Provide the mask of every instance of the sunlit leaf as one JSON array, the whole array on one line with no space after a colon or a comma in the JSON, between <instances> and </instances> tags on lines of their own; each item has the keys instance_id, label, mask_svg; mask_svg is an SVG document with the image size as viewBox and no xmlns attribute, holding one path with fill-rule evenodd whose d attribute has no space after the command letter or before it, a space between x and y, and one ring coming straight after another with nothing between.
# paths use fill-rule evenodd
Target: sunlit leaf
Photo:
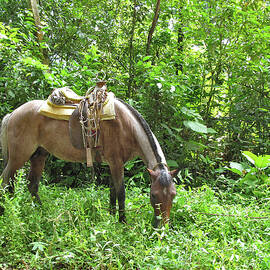
<instances>
[{"instance_id":1,"label":"sunlit leaf","mask_svg":"<svg viewBox=\"0 0 270 270\"><path fill-rule=\"evenodd\" d=\"M184 121L184 125L189 128L196 132L201 133L208 133L207 127L204 125L198 122L194 121Z\"/></svg>"},{"instance_id":2,"label":"sunlit leaf","mask_svg":"<svg viewBox=\"0 0 270 270\"><path fill-rule=\"evenodd\" d=\"M207 128L207 133L213 133L211 134L218 133L212 128Z\"/></svg>"},{"instance_id":3,"label":"sunlit leaf","mask_svg":"<svg viewBox=\"0 0 270 270\"><path fill-rule=\"evenodd\" d=\"M233 172L238 174L241 175L243 174L244 168L242 164L235 162L230 162L230 170L233 171Z\"/></svg>"},{"instance_id":4,"label":"sunlit leaf","mask_svg":"<svg viewBox=\"0 0 270 270\"><path fill-rule=\"evenodd\" d=\"M243 155L253 164L255 164L255 160L256 161L258 157L254 154L248 151L243 151L242 154Z\"/></svg>"},{"instance_id":5,"label":"sunlit leaf","mask_svg":"<svg viewBox=\"0 0 270 270\"><path fill-rule=\"evenodd\" d=\"M201 115L194 111L194 110L184 107L182 107L181 110L181 112L188 116L190 116L200 120L202 120L202 119Z\"/></svg>"},{"instance_id":6,"label":"sunlit leaf","mask_svg":"<svg viewBox=\"0 0 270 270\"><path fill-rule=\"evenodd\" d=\"M258 168L262 168L260 169L267 168L270 164L270 155L266 155L264 156L258 156L258 157L255 161L255 166Z\"/></svg>"}]
</instances>

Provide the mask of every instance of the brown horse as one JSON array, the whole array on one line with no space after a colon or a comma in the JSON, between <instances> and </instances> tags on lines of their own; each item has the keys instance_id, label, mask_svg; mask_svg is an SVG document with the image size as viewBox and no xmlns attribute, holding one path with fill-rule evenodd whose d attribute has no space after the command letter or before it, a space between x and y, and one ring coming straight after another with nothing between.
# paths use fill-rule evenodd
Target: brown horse
<instances>
[{"instance_id":1,"label":"brown horse","mask_svg":"<svg viewBox=\"0 0 270 270\"><path fill-rule=\"evenodd\" d=\"M103 161L109 164L112 178L110 189L110 204L112 213L116 213L116 200L118 200L119 212L119 222L126 222L125 211L125 189L123 181L124 177L124 164L129 160L137 156L143 160L147 167L152 180L150 196L155 216L155 226L159 226L160 216L164 224L168 222L173 199L176 194L176 190L172 178L177 174L178 170L170 171L168 169L164 155L156 138L143 118L134 108L117 98L115 102L116 120L111 120L101 121L99 144L103 147L97 151L92 151L92 155L96 161ZM86 162L86 151L74 148L70 141L68 121L51 119L38 113L43 101L35 100L24 104L11 113L5 116L2 122L1 133L1 139L3 155L5 162L5 168L2 174L2 188L8 188L12 193L15 172L19 169L30 159L31 166L28 178L29 182L28 188L31 194L40 202L38 192L39 180L43 171L46 159L49 153L63 160L73 162Z\"/></svg>"}]
</instances>

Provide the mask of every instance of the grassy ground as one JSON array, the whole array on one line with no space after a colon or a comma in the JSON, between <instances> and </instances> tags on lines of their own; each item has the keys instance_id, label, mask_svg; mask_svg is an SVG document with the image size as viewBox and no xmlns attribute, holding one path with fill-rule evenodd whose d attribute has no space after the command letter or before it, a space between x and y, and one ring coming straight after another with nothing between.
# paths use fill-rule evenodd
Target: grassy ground
<instances>
[{"instance_id":1,"label":"grassy ground","mask_svg":"<svg viewBox=\"0 0 270 270\"><path fill-rule=\"evenodd\" d=\"M269 197L258 201L254 198L245 198L238 195L221 192L215 192L207 186L194 190L185 190L179 186L172 213L170 227L154 230L151 225L152 213L147 191L135 187L127 189L127 198L126 202L128 225L119 224L116 217L111 216L107 211L109 194L108 189L96 188L93 184L85 189L70 189L52 186L40 185L40 196L43 202L42 206L35 205L26 189L26 184L19 175L15 196L11 198L6 197L5 206L6 210L4 215L0 217L0 269L270 269L270 219L254 218L247 217L260 217L269 216Z\"/></svg>"}]
</instances>

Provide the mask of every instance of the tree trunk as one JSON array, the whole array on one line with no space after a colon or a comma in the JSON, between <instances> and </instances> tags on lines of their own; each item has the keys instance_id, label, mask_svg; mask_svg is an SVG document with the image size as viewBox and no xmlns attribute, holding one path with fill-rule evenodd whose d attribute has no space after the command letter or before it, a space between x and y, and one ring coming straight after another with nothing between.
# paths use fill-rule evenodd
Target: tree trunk
<instances>
[{"instance_id":1,"label":"tree trunk","mask_svg":"<svg viewBox=\"0 0 270 270\"><path fill-rule=\"evenodd\" d=\"M35 24L37 30L36 34L38 42L41 45L41 44L43 41L44 36L42 30L39 13L38 7L37 0L30 0L30 5L33 13ZM49 59L47 50L43 48L40 46L40 51L42 56L42 60L43 64L48 65L49 65Z\"/></svg>"},{"instance_id":2,"label":"tree trunk","mask_svg":"<svg viewBox=\"0 0 270 270\"><path fill-rule=\"evenodd\" d=\"M155 28L157 24L158 19L160 10L160 0L157 0L156 4L155 13L153 18L152 25L149 32L147 41L146 54L149 55L151 42L152 42L152 38Z\"/></svg>"},{"instance_id":3,"label":"tree trunk","mask_svg":"<svg viewBox=\"0 0 270 270\"><path fill-rule=\"evenodd\" d=\"M133 43L135 30L136 20L136 6L137 0L134 0L133 13L132 25L130 37L129 44L129 72L128 89L127 96L129 99L132 95L132 87L134 76L134 48Z\"/></svg>"}]
</instances>

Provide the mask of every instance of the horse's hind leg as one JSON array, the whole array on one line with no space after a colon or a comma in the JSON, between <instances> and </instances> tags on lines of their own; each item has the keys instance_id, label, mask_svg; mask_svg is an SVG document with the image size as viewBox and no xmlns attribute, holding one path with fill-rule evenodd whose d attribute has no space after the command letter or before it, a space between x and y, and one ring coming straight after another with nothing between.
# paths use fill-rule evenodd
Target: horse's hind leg
<instances>
[{"instance_id":1,"label":"horse's hind leg","mask_svg":"<svg viewBox=\"0 0 270 270\"><path fill-rule=\"evenodd\" d=\"M19 169L25 164L23 163L18 163L10 161L13 160L9 158L9 159L5 168L1 176L2 180L0 195L0 201L3 202L3 195L2 191L5 190L6 190L10 193L14 193L14 188L15 174L18 168ZM0 206L0 214L1 216L4 212L4 207Z\"/></svg>"},{"instance_id":2,"label":"horse's hind leg","mask_svg":"<svg viewBox=\"0 0 270 270\"><path fill-rule=\"evenodd\" d=\"M39 147L30 159L31 166L30 171L28 176L29 182L28 187L29 191L34 198L41 204L41 202L40 198L38 194L39 183L43 169L44 169L46 159L48 155L48 152L44 149L40 147Z\"/></svg>"},{"instance_id":3,"label":"horse's hind leg","mask_svg":"<svg viewBox=\"0 0 270 270\"><path fill-rule=\"evenodd\" d=\"M3 181L2 182L2 189L6 189L11 193L15 192L14 191L14 183L16 171L23 167L26 162L30 159L31 161L31 159L35 160L35 153L36 153L38 152L39 148L35 151L35 148L33 148L28 151L24 151L23 147L13 147L9 149L11 150L10 151L6 167L3 171L2 176ZM33 153L34 151L34 153L31 158L31 153Z\"/></svg>"},{"instance_id":4,"label":"horse's hind leg","mask_svg":"<svg viewBox=\"0 0 270 270\"><path fill-rule=\"evenodd\" d=\"M11 193L14 193L14 178L15 170L13 173L10 168L10 164L8 163L5 168L1 176L2 180L0 194L0 202L4 204L3 190L7 190ZM0 206L0 216L3 215L5 209L4 208L1 204Z\"/></svg>"},{"instance_id":5,"label":"horse's hind leg","mask_svg":"<svg viewBox=\"0 0 270 270\"><path fill-rule=\"evenodd\" d=\"M15 170L12 171L9 163L8 163L5 168L1 176L2 178L2 183L1 188L3 189L7 189L10 193L14 193L14 178Z\"/></svg>"}]
</instances>

